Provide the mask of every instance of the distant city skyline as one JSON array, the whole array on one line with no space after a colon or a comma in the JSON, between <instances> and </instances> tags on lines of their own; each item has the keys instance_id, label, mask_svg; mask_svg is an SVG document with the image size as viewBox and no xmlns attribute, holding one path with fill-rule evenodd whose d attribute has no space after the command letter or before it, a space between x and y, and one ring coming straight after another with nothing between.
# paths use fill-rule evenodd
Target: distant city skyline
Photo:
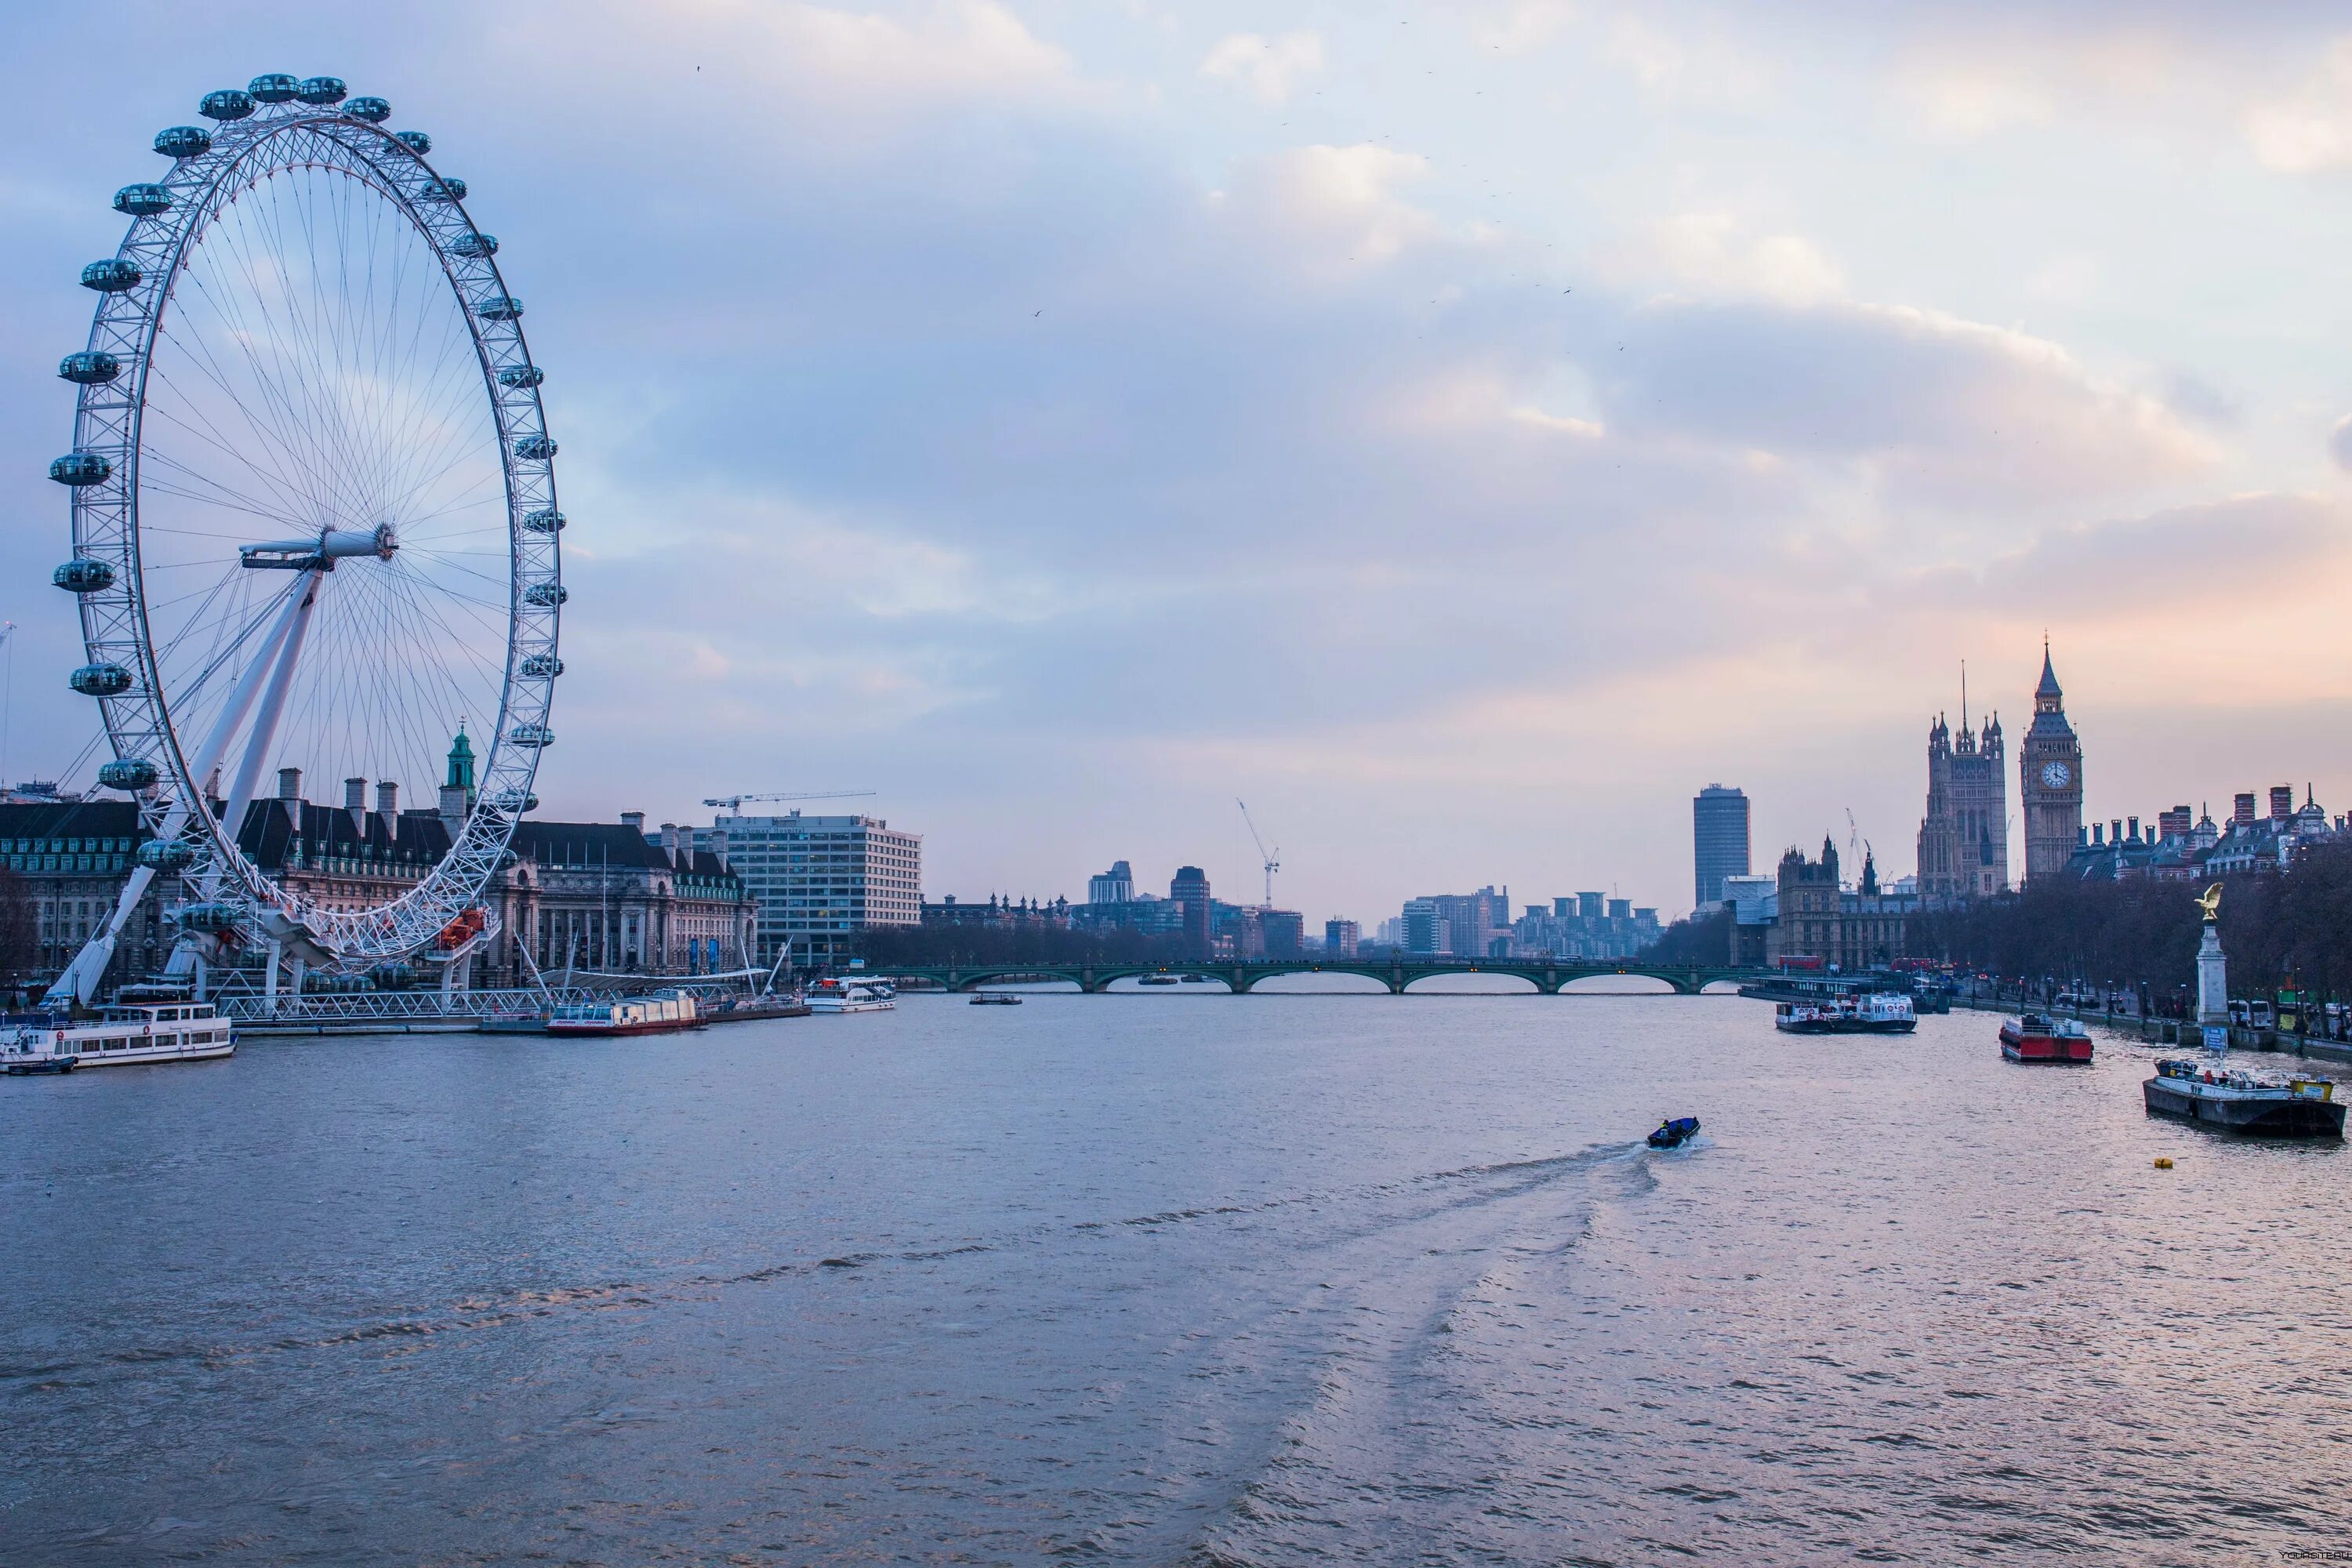
<instances>
[{"instance_id":1,"label":"distant city skyline","mask_svg":"<svg viewBox=\"0 0 2352 1568\"><path fill-rule=\"evenodd\" d=\"M695 821L712 793L852 785L924 837L926 889L1080 889L1121 856L1154 888L1186 863L1253 902L1263 878L1235 795L1281 852L1278 905L1370 924L1431 887L1602 888L1672 913L1694 885L1687 800L1713 778L1749 796L1754 865L1857 826L1895 875L1920 821L1919 738L1969 663L1972 715L2024 733L2047 630L2094 766L2083 816L2099 824L2291 780L2352 799L2352 639L2329 591L2352 563L2352 338L2329 267L2352 212L2352 125L2332 60L2352 27L2320 9L1843 7L1575 7L1506 0L1343 14L1292 5L1078 8L969 0L684 9L519 0L496 29L451 0L382 14L248 4L199 12L145 1L0 16L5 58L109 61L103 118L76 72L21 70L0 175L6 353L0 355L1 602L14 639L3 775L89 781L91 711L62 681L82 658L69 599L47 584L68 543L65 505L42 471L69 437L59 356L86 343L91 299L75 279L121 237L112 193L163 168L148 143L208 90L276 69L337 71L434 139L526 299L564 463L565 673L538 793L551 819ZM2011 880L2026 863L2021 820L2002 823Z\"/></svg>"}]
</instances>

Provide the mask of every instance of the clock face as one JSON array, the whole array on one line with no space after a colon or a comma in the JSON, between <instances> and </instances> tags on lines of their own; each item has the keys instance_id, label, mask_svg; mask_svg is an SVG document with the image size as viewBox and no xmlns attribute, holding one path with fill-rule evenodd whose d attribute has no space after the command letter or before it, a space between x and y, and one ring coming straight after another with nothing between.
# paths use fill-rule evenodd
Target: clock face
<instances>
[{"instance_id":1,"label":"clock face","mask_svg":"<svg viewBox=\"0 0 2352 1568\"><path fill-rule=\"evenodd\" d=\"M2042 770L2041 778L2045 786L2053 790L2064 788L2070 782L2072 777L2071 771L2065 762L2053 761L2046 763Z\"/></svg>"}]
</instances>

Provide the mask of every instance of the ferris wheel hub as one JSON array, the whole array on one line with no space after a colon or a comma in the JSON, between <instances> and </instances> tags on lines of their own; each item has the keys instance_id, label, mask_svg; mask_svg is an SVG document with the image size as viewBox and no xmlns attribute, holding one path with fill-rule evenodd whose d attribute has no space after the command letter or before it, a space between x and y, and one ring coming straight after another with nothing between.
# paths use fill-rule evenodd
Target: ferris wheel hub
<instances>
[{"instance_id":1,"label":"ferris wheel hub","mask_svg":"<svg viewBox=\"0 0 2352 1568\"><path fill-rule=\"evenodd\" d=\"M314 540L289 540L244 545L239 548L241 564L247 569L302 570L318 569L331 570L336 560L370 556L390 561L398 550L397 531L388 521L370 530L325 530Z\"/></svg>"}]
</instances>

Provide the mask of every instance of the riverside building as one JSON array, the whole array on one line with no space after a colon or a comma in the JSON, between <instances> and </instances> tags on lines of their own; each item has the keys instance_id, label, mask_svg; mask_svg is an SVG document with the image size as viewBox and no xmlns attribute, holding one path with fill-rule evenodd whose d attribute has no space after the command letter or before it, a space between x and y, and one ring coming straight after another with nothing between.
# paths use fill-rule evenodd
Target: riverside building
<instances>
[{"instance_id":1,"label":"riverside building","mask_svg":"<svg viewBox=\"0 0 2352 1568\"><path fill-rule=\"evenodd\" d=\"M695 837L715 850L743 880L758 907L753 952L757 963L772 963L781 956L794 969L831 969L850 958L856 931L871 927L916 926L921 924L921 837L863 815L807 817L796 810L782 816L721 815Z\"/></svg>"}]
</instances>

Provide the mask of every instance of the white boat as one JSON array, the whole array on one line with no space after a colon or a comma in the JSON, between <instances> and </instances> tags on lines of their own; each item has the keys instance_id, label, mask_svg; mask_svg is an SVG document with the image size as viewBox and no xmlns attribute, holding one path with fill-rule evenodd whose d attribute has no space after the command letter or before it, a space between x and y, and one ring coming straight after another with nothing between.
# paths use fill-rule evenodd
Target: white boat
<instances>
[{"instance_id":1,"label":"white boat","mask_svg":"<svg viewBox=\"0 0 2352 1568\"><path fill-rule=\"evenodd\" d=\"M0 1023L0 1068L12 1075L65 1072L89 1067L226 1058L235 1050L235 1031L229 1020L218 1016L210 1003L175 1002L112 1006L94 1019L77 1023L55 1015L23 1015Z\"/></svg>"},{"instance_id":2,"label":"white boat","mask_svg":"<svg viewBox=\"0 0 2352 1568\"><path fill-rule=\"evenodd\" d=\"M806 1001L811 1012L817 1014L842 1014L894 1009L895 987L884 980L852 977L827 977L807 990Z\"/></svg>"}]
</instances>

